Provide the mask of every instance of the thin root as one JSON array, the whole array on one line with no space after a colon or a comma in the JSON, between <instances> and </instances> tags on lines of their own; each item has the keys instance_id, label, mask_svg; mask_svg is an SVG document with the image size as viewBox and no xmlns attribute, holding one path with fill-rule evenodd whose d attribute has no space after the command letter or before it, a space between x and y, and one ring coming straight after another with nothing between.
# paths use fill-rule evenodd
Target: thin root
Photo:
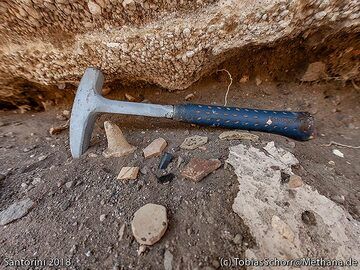
<instances>
[{"instance_id":1,"label":"thin root","mask_svg":"<svg viewBox=\"0 0 360 270\"><path fill-rule=\"evenodd\" d=\"M332 145L335 145L348 148L356 149L360 149L360 146L353 146L340 143L333 141L331 141L331 142L327 144L323 144L322 146L324 146L328 147Z\"/></svg>"},{"instance_id":2,"label":"thin root","mask_svg":"<svg viewBox=\"0 0 360 270\"><path fill-rule=\"evenodd\" d=\"M230 82L227 89L224 100L224 106L228 105L227 104L227 99L231 85L232 85L233 81L232 77L229 71L225 69L221 69L217 71L224 71L229 75L230 81Z\"/></svg>"}]
</instances>

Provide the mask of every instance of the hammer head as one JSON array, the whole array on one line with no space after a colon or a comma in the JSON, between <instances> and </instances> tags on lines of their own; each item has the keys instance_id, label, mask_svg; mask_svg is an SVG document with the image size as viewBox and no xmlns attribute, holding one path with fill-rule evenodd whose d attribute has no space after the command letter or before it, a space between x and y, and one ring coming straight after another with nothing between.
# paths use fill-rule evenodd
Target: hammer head
<instances>
[{"instance_id":1,"label":"hammer head","mask_svg":"<svg viewBox=\"0 0 360 270\"><path fill-rule=\"evenodd\" d=\"M97 113L97 105L101 96L101 91L104 78L102 72L95 68L87 68L82 78L78 87L72 109L70 121L70 147L73 158L79 158L88 148Z\"/></svg>"}]
</instances>

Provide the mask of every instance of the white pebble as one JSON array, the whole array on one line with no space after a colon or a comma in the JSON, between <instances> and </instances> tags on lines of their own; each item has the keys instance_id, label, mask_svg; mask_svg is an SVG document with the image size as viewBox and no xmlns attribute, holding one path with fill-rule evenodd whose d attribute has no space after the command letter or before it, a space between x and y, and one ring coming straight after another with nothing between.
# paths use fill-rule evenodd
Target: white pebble
<instances>
[{"instance_id":1,"label":"white pebble","mask_svg":"<svg viewBox=\"0 0 360 270\"><path fill-rule=\"evenodd\" d=\"M335 149L331 152L333 152L333 154L342 158L344 158L344 154L340 151L337 149Z\"/></svg>"}]
</instances>

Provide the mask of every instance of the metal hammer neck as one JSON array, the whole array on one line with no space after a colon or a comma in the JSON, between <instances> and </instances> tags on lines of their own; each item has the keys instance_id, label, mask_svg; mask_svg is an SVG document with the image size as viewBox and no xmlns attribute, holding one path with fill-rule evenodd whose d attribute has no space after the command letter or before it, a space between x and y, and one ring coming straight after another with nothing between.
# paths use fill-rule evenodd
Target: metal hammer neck
<instances>
[{"instance_id":1,"label":"metal hammer neck","mask_svg":"<svg viewBox=\"0 0 360 270\"><path fill-rule=\"evenodd\" d=\"M130 102L111 100L98 96L98 102L96 107L96 111L100 113L114 113L132 115L144 116L157 117L161 117L172 118L174 111L174 105L162 105L142 103Z\"/></svg>"}]
</instances>

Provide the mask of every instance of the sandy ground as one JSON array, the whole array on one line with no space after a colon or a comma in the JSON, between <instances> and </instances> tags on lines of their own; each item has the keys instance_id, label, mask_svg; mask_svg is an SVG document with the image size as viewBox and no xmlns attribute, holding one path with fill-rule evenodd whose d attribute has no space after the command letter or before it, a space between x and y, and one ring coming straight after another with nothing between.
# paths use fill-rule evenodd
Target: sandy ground
<instances>
[{"instance_id":1,"label":"sandy ground","mask_svg":"<svg viewBox=\"0 0 360 270\"><path fill-rule=\"evenodd\" d=\"M246 141L220 141L217 136L225 130L187 125L171 121L128 116L104 115L98 118L90 150L81 158L73 161L70 154L67 131L51 136L48 132L51 126L64 123L55 116L71 106L65 105L49 111L20 114L6 112L0 113L1 121L0 172L3 176L0 182L0 211L14 202L29 197L36 202L35 206L25 217L0 228L0 259L1 270L5 265L5 260L34 259L64 259L71 263L70 269L163 269L165 250L173 254L173 269L218 269L220 257L244 257L244 251L249 247L256 245L246 225L232 210L232 203L238 191L238 182L232 168L224 165L231 145L250 143ZM333 141L358 147L360 140L360 93L351 85L343 86L338 82L313 84L290 84L263 82L258 86L252 81L244 84L233 83L227 105L268 109L307 110L315 114L318 135L313 141L299 142L276 135L253 132L261 138L258 143L250 142L253 146L260 148L270 141L292 152L301 163L296 171L304 181L348 211L356 220L360 220L360 164L359 149L323 145ZM167 209L169 221L168 230L160 241L146 250L144 254L138 256L139 245L132 235L130 225L134 212L140 207L149 202L164 205ZM141 95L152 103L183 103L186 95L194 93L195 97L189 102L223 105L227 82L211 79L199 82L184 92L170 93L157 88L127 89L135 96ZM109 119L117 123L122 129L129 142L138 147L135 153L126 157L105 159L101 153L107 146L102 122ZM176 156L169 169L177 177L168 184L159 184L156 177L159 158L144 159L141 150L157 137L163 137L168 143L166 150ZM217 158L222 161L222 167L197 184L180 177L180 170L192 157ZM205 150L183 150L178 147L186 137L197 134L209 137ZM140 166L142 172L136 180L123 183L116 179L121 167L133 165ZM125 89L113 92L110 97L124 99ZM332 153L332 149L339 149L344 155L344 159ZM176 165L179 156L185 161L178 169ZM125 224L124 236L119 237L119 230ZM89 157L88 153L95 153L97 157ZM102 214L106 215L105 220L99 221Z\"/></svg>"}]
</instances>

